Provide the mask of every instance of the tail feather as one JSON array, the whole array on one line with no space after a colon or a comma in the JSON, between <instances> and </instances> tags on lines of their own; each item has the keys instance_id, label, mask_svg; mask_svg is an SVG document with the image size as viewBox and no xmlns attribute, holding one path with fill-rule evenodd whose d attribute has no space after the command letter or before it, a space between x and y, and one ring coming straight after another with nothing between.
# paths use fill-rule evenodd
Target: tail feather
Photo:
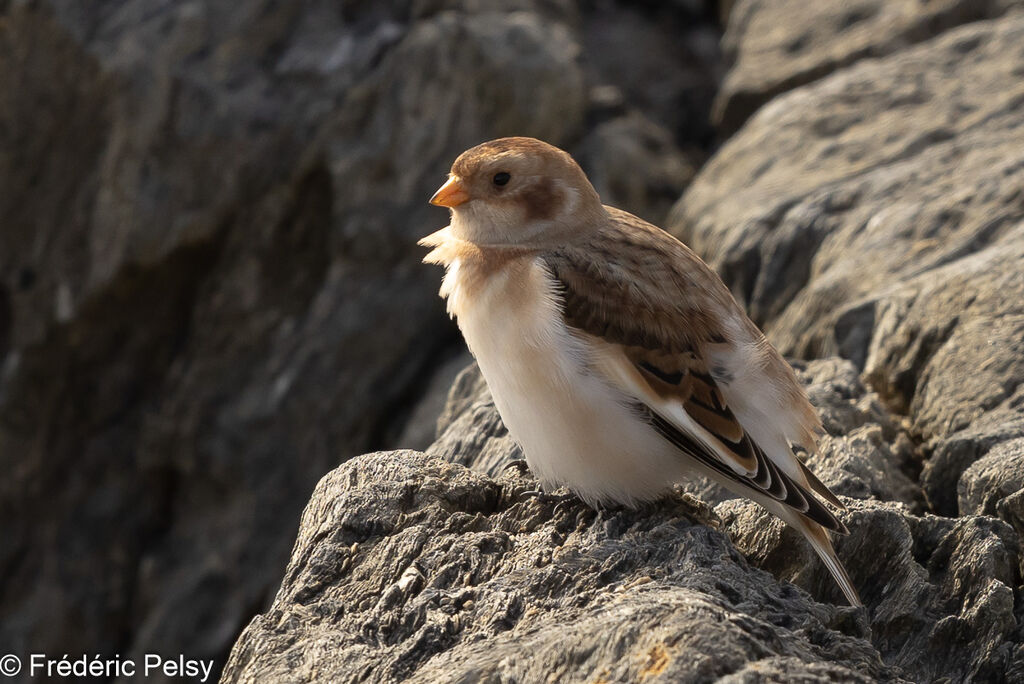
<instances>
[{"instance_id":1,"label":"tail feather","mask_svg":"<svg viewBox=\"0 0 1024 684\"><path fill-rule=\"evenodd\" d=\"M803 462L797 459L800 469L806 480L807 486L822 497L829 503L841 510L845 510L846 506L842 502Z\"/></svg>"},{"instance_id":2,"label":"tail feather","mask_svg":"<svg viewBox=\"0 0 1024 684\"><path fill-rule=\"evenodd\" d=\"M863 605L855 588L845 568L836 554L827 531L820 525L799 515L788 515L784 519L801 532L821 559L830 572L851 605L857 607Z\"/></svg>"},{"instance_id":3,"label":"tail feather","mask_svg":"<svg viewBox=\"0 0 1024 684\"><path fill-rule=\"evenodd\" d=\"M828 530L818 523L779 501L745 487L738 486L735 480L725 477L722 473L699 461L695 461L692 465L696 471L735 493L753 500L800 532L810 544L827 568L852 606L859 607L863 605L844 566L838 558L832 545ZM836 519L841 534L847 533L846 526ZM813 497L808 493L808 499Z\"/></svg>"}]
</instances>

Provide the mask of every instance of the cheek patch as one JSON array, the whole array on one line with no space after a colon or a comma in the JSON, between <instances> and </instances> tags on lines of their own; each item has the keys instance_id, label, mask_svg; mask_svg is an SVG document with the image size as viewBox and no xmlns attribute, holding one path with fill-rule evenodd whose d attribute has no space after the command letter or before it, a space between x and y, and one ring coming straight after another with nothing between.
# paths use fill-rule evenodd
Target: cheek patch
<instances>
[{"instance_id":1,"label":"cheek patch","mask_svg":"<svg viewBox=\"0 0 1024 684\"><path fill-rule=\"evenodd\" d=\"M561 196L550 181L541 181L524 188L520 195L525 207L527 220L549 220L554 218L562 200Z\"/></svg>"}]
</instances>

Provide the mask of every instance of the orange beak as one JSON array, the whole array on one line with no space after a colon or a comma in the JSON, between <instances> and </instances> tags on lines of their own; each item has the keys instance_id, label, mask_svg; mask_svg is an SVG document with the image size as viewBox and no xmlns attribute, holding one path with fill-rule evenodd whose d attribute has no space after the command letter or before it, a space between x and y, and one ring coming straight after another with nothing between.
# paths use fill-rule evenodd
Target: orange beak
<instances>
[{"instance_id":1,"label":"orange beak","mask_svg":"<svg viewBox=\"0 0 1024 684\"><path fill-rule=\"evenodd\" d=\"M469 200L470 198L460 180L455 176L450 176L447 182L440 187L429 200L431 204L444 207L453 208L462 204Z\"/></svg>"}]
</instances>

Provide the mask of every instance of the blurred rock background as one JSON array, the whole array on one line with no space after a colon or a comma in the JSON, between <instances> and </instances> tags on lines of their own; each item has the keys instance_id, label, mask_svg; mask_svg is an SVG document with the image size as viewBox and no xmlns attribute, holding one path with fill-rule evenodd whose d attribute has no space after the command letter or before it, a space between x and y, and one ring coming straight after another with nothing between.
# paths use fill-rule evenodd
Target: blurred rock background
<instances>
[{"instance_id":1,"label":"blurred rock background","mask_svg":"<svg viewBox=\"0 0 1024 684\"><path fill-rule=\"evenodd\" d=\"M330 483L374 472L364 458L324 481L296 543L300 515L320 477L358 453L398 447L427 448L442 409L447 432L429 451L496 476L514 451L469 375L445 408L448 385L468 360L436 294L440 272L420 265L416 239L446 223L443 211L425 204L459 151L491 137L538 136L574 152L606 200L671 229L707 258L785 354L818 361L805 371L816 402L832 420L828 442L811 465L843 494L859 499L844 557L862 586L880 572L898 579L864 595L873 616L865 625L807 601L796 607L814 644L788 651L743 620L764 620L780 607L761 597L732 603L752 637L738 640L728 671L658 669L663 677L737 676L769 653L764 673L820 658L822 678L863 670L868 678L932 679L948 672L982 681L1024 673L1019 585L1024 508L1018 467L1024 416L1024 15L1013 0L907 2L466 0L165 2L161 0L0 0L0 633L0 648L17 653L183 654L223 662L240 631L262 610L237 647L230 677L260 681L286 674L267 665L312 657L295 633L309 633L309 622L282 620L324 592L324 577L303 586L303 562L324 542L314 531L339 493ZM781 532L764 535L758 513L700 490L750 561L827 599L828 579L779 553ZM417 658L393 661L371 648L362 663L336 661L337 673L388 665L392 678L419 670ZM350 514L376 520L390 504L356 496ZM395 467L395 454L380 461L415 484L437 466ZM362 623L316 622L336 645ZM501 509L497 493L486 504L453 494L454 510ZM621 570L624 587L652 572L649 559ZM601 653L565 679L602 672ZM326 609L360 610L344 589ZM388 643L423 637L415 620ZM892 564L871 568L865 560L885 547ZM363 543L395 530L367 524ZM701 537L716 559L728 542ZM981 644L949 655L958 638ZM749 591L775 591L766 574Z\"/></svg>"}]
</instances>

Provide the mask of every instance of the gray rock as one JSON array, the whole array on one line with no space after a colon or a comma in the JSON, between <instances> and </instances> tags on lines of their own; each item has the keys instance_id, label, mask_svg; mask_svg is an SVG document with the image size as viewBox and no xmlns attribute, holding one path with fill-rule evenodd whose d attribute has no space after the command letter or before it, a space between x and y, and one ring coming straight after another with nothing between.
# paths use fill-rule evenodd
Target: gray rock
<instances>
[{"instance_id":1,"label":"gray rock","mask_svg":"<svg viewBox=\"0 0 1024 684\"><path fill-rule=\"evenodd\" d=\"M828 663L808 663L792 657L772 657L750 663L738 671L716 680L722 684L766 684L770 683L787 684L798 682L802 684L830 684L837 681L854 683L876 681L864 674L844 667Z\"/></svg>"},{"instance_id":2,"label":"gray rock","mask_svg":"<svg viewBox=\"0 0 1024 684\"><path fill-rule=\"evenodd\" d=\"M913 298L909 305L889 304L877 324L866 368L872 383L910 414L913 429L933 452L921 475L926 495L937 513L956 515L956 487L962 471L994 444L1024 434L1024 402L1024 298L1024 276L1019 268L1024 258L1024 222L1002 245L998 245L910 282L902 294Z\"/></svg>"},{"instance_id":3,"label":"gray rock","mask_svg":"<svg viewBox=\"0 0 1024 684\"><path fill-rule=\"evenodd\" d=\"M843 457L827 447L816 458L815 469L854 495L842 517L851 534L837 540L837 549L867 604L867 612L846 608L831 577L799 535L749 501L730 499L712 510L678 488L672 496L634 511L613 508L595 512L571 496L561 501L539 499L526 492L536 486L530 475L504 465L517 455L473 365L455 382L433 453L469 465L472 470L412 451L370 454L348 462L322 481L308 506L288 572L272 608L251 623L234 648L224 681L286 680L537 681L557 673L561 681L636 681L646 674L667 681L697 681L728 676L748 682L767 660L766 681L897 680L1005 681L1020 637L1012 600L1019 581L1021 551L1018 533L1008 524L983 514L953 519L914 514L887 489L875 493L870 469L892 453L867 440L851 440ZM825 415L844 416L855 434L870 425L879 433L899 429L859 383L851 363L832 359L809 363L799 371ZM772 574L752 574L748 561ZM837 605L813 602L812 594ZM895 458L890 472L902 473Z\"/></svg>"},{"instance_id":4,"label":"gray rock","mask_svg":"<svg viewBox=\"0 0 1024 684\"><path fill-rule=\"evenodd\" d=\"M470 362L472 358L467 350L462 350L440 365L430 379L422 396L416 399L409 416L406 420L398 437L388 440L400 448L423 450L430 446L438 436L438 421L448 406L448 398L454 382L458 376Z\"/></svg>"},{"instance_id":5,"label":"gray rock","mask_svg":"<svg viewBox=\"0 0 1024 684\"><path fill-rule=\"evenodd\" d=\"M954 433L938 444L924 465L920 478L923 489L932 506L948 515L955 515L958 509L956 495L959 480L965 470L997 444L1024 435L1024 416L1012 407L1001 407L989 412L969 427Z\"/></svg>"},{"instance_id":6,"label":"gray rock","mask_svg":"<svg viewBox=\"0 0 1024 684\"><path fill-rule=\"evenodd\" d=\"M721 271L725 279L784 353L806 358L839 353L865 372L867 383L885 405L906 416L908 431L924 464L920 479L930 508L943 515L957 514L956 484L964 470L994 444L1022 434L1020 390L1024 376L1024 270L1024 208L1019 199L1024 180L1024 128L1022 118L1024 56L1017 47L1024 39L1024 15L1012 12L999 20L974 23L887 58L858 64L780 98L762 109L700 173L673 212L672 228Z\"/></svg>"},{"instance_id":7,"label":"gray rock","mask_svg":"<svg viewBox=\"0 0 1024 684\"><path fill-rule=\"evenodd\" d=\"M993 448L983 457L972 464L961 476L958 487L959 515L981 514L986 515L997 515L1012 523L1016 523L1020 518L1016 515L1008 515L1011 511L1015 514L1018 512L1015 505L1019 499L1019 495L1024 489L1024 439L1017 439L1004 442Z\"/></svg>"},{"instance_id":8,"label":"gray rock","mask_svg":"<svg viewBox=\"0 0 1024 684\"><path fill-rule=\"evenodd\" d=\"M663 681L704 681L740 672L763 659L784 662L791 676L821 677L823 672L855 673L865 681L892 681L898 677L865 639L863 616L852 609L814 603L805 593L748 567L723 534L700 523L707 521L683 499L671 499L639 511L612 510L596 513L575 499L553 505L522 494L533 482L508 469L498 480L412 451L358 456L323 479L306 509L292 561L273 606L248 626L233 651L221 681L540 681L557 674L559 681L637 681L648 676Z\"/></svg>"},{"instance_id":9,"label":"gray rock","mask_svg":"<svg viewBox=\"0 0 1024 684\"><path fill-rule=\"evenodd\" d=\"M605 203L631 212L657 225L662 225L669 210L695 174L696 164L678 149L671 133L635 112L599 124L581 143L576 157Z\"/></svg>"},{"instance_id":10,"label":"gray rock","mask_svg":"<svg viewBox=\"0 0 1024 684\"><path fill-rule=\"evenodd\" d=\"M521 453L502 422L481 374L475 363L461 371L451 388L446 406L438 421L438 439L427 449L427 453L492 476L498 476L513 460L523 458Z\"/></svg>"},{"instance_id":11,"label":"gray rock","mask_svg":"<svg viewBox=\"0 0 1024 684\"><path fill-rule=\"evenodd\" d=\"M831 358L804 363L794 362L799 377L807 384L807 392L821 419L826 432L819 442L819 450L806 461L819 477L834 491L853 498L903 502L915 511L923 507L924 499L916 477L920 467L915 447L904 422L888 412L877 394L867 390L858 377L856 368L850 361Z\"/></svg>"},{"instance_id":12,"label":"gray rock","mask_svg":"<svg viewBox=\"0 0 1024 684\"><path fill-rule=\"evenodd\" d=\"M951 681L1004 681L1020 636L1013 605L1019 580L1020 536L1008 525L991 517L970 516L954 520L932 516L916 517L897 503L847 500L849 509L843 517L851 535L837 539L836 548L869 610L870 639L886 663L901 667L913 681L936 681L946 676ZM749 501L732 500L714 508L737 547L754 564L811 592L838 602L843 599L826 569L816 561L813 551L801 543L800 535ZM968 644L964 649L952 644Z\"/></svg>"},{"instance_id":13,"label":"gray rock","mask_svg":"<svg viewBox=\"0 0 1024 684\"><path fill-rule=\"evenodd\" d=\"M621 114L635 110L658 126L668 130L690 158L701 157L715 136L710 121L711 106L723 73L718 29L712 23L710 3L705 0L674 2L599 1L580 3L588 9L581 18L580 33L584 49L582 66L589 86L602 92L603 105L592 109L591 116L602 117L609 111Z\"/></svg>"},{"instance_id":14,"label":"gray rock","mask_svg":"<svg viewBox=\"0 0 1024 684\"><path fill-rule=\"evenodd\" d=\"M883 60L862 63L774 101L760 113L711 160L677 206L672 227L717 268L759 323L775 321L802 290L822 301L832 294L829 327L852 311L875 287L945 265L1000 241L1021 217L1014 190L1019 170L1017 101L1023 88L1015 75L1022 59L1013 49L1020 37L1022 19L1010 17L999 21L977 23ZM816 322L798 340L784 339L792 347L817 341L826 322Z\"/></svg>"},{"instance_id":15,"label":"gray rock","mask_svg":"<svg viewBox=\"0 0 1024 684\"><path fill-rule=\"evenodd\" d=\"M730 5L723 42L723 49L730 67L714 104L713 120L726 133L735 132L754 111L775 96L822 77L865 58L884 56L933 37L957 25L1002 15L1011 7L1020 3L1015 0L941 0L922 3L916 0L824 0L808 3L797 0L738 0Z\"/></svg>"}]
</instances>

